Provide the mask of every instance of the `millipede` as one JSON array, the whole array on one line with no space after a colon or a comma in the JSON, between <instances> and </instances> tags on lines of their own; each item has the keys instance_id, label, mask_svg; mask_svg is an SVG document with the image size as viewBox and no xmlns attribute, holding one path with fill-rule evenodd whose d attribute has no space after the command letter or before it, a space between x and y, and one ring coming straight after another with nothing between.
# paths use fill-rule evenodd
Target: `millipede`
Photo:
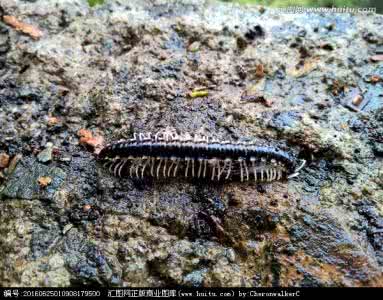
<instances>
[{"instance_id":1,"label":"millipede","mask_svg":"<svg viewBox=\"0 0 383 300\"><path fill-rule=\"evenodd\" d=\"M155 134L149 133L135 133L132 139L122 140L106 145L97 156L100 160L105 161L104 167L108 167L113 174L120 177L143 178L148 176L154 178L170 178L174 177L195 178L214 181L226 181L233 180L244 181L267 182L287 180L299 175L299 171L303 168L306 162L305 160L298 160L291 154L275 147L258 145L252 142L239 142L221 141L204 136L187 134L181 135L173 132L159 132Z\"/></svg>"}]
</instances>

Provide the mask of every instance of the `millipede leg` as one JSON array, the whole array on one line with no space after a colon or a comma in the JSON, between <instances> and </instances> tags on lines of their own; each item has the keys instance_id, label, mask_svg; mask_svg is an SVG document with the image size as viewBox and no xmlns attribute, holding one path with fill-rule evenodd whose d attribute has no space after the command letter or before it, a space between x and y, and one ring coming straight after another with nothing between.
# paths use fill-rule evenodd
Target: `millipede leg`
<instances>
[{"instance_id":1,"label":"millipede leg","mask_svg":"<svg viewBox=\"0 0 383 300\"><path fill-rule=\"evenodd\" d=\"M249 178L249 173L247 165L246 160L243 160L243 162L246 174L246 179L248 182Z\"/></svg>"},{"instance_id":2,"label":"millipede leg","mask_svg":"<svg viewBox=\"0 0 383 300\"><path fill-rule=\"evenodd\" d=\"M121 172L123 168L127 162L129 160L125 159L124 158L123 163L120 167L118 171L118 176L121 177Z\"/></svg>"},{"instance_id":3,"label":"millipede leg","mask_svg":"<svg viewBox=\"0 0 383 300\"><path fill-rule=\"evenodd\" d=\"M159 165L158 163L156 174L157 178L159 178L159 174L161 165L163 159L161 157L159 160Z\"/></svg>"},{"instance_id":4,"label":"millipede leg","mask_svg":"<svg viewBox=\"0 0 383 300\"><path fill-rule=\"evenodd\" d=\"M264 169L262 168L260 169L261 177L261 181L265 180L264 179L264 177L263 173Z\"/></svg>"},{"instance_id":5,"label":"millipede leg","mask_svg":"<svg viewBox=\"0 0 383 300\"><path fill-rule=\"evenodd\" d=\"M171 162L171 166L170 164L168 171L168 175L166 176L170 177L172 167L176 164L175 163L176 158L172 157L170 158Z\"/></svg>"},{"instance_id":6,"label":"millipede leg","mask_svg":"<svg viewBox=\"0 0 383 300\"><path fill-rule=\"evenodd\" d=\"M190 161L190 159L189 158L185 158L185 159L187 163L187 165L185 171L185 177L187 177L189 167Z\"/></svg>"},{"instance_id":7,"label":"millipede leg","mask_svg":"<svg viewBox=\"0 0 383 300\"><path fill-rule=\"evenodd\" d=\"M207 177L206 176L207 164L207 159L204 159L204 163L203 178Z\"/></svg>"},{"instance_id":8,"label":"millipede leg","mask_svg":"<svg viewBox=\"0 0 383 300\"><path fill-rule=\"evenodd\" d=\"M156 176L154 174L155 160L155 158L151 158L150 162L151 160L151 168L150 173L152 177Z\"/></svg>"},{"instance_id":9,"label":"millipede leg","mask_svg":"<svg viewBox=\"0 0 383 300\"><path fill-rule=\"evenodd\" d=\"M242 163L242 159L237 160L239 161L240 167L240 174L241 182L243 182L243 172Z\"/></svg>"},{"instance_id":10,"label":"millipede leg","mask_svg":"<svg viewBox=\"0 0 383 300\"><path fill-rule=\"evenodd\" d=\"M117 163L116 163L114 168L113 171L114 176L117 176L117 171L121 164L122 165L123 164L123 160L121 160Z\"/></svg>"},{"instance_id":11,"label":"millipede leg","mask_svg":"<svg viewBox=\"0 0 383 300\"><path fill-rule=\"evenodd\" d=\"M255 161L255 158L251 157L250 159L252 164L253 174L254 172L254 179L256 183L257 180L257 173Z\"/></svg>"},{"instance_id":12,"label":"millipede leg","mask_svg":"<svg viewBox=\"0 0 383 300\"><path fill-rule=\"evenodd\" d=\"M146 159L141 171L141 178L145 177L144 176L144 172L146 168L150 161L150 158L146 158Z\"/></svg>"},{"instance_id":13,"label":"millipede leg","mask_svg":"<svg viewBox=\"0 0 383 300\"><path fill-rule=\"evenodd\" d=\"M140 158L139 161L140 162L136 164L136 166L135 173L137 178L139 178L139 168L142 164L142 158Z\"/></svg>"},{"instance_id":14,"label":"millipede leg","mask_svg":"<svg viewBox=\"0 0 383 300\"><path fill-rule=\"evenodd\" d=\"M217 167L217 180L219 181L220 180L221 172L221 167L219 159L216 163Z\"/></svg>"},{"instance_id":15,"label":"millipede leg","mask_svg":"<svg viewBox=\"0 0 383 300\"><path fill-rule=\"evenodd\" d=\"M201 173L202 169L203 159L198 159L199 163L199 169L198 167L197 177L200 178Z\"/></svg>"},{"instance_id":16,"label":"millipede leg","mask_svg":"<svg viewBox=\"0 0 383 300\"><path fill-rule=\"evenodd\" d=\"M168 159L166 157L164 160L163 175L166 179L166 168Z\"/></svg>"},{"instance_id":17,"label":"millipede leg","mask_svg":"<svg viewBox=\"0 0 383 300\"><path fill-rule=\"evenodd\" d=\"M276 180L277 176L277 168L274 168L273 171L274 176L273 174L273 180Z\"/></svg>"},{"instance_id":18,"label":"millipede leg","mask_svg":"<svg viewBox=\"0 0 383 300\"><path fill-rule=\"evenodd\" d=\"M118 159L114 159L116 160L113 160L108 170L109 170L110 173L113 173L113 169L116 163L118 164L120 160Z\"/></svg>"},{"instance_id":19,"label":"millipede leg","mask_svg":"<svg viewBox=\"0 0 383 300\"><path fill-rule=\"evenodd\" d=\"M120 159L117 159L110 165L109 170L110 172L115 175L115 171L114 171L116 167L117 166L119 165L121 161Z\"/></svg>"},{"instance_id":20,"label":"millipede leg","mask_svg":"<svg viewBox=\"0 0 383 300\"><path fill-rule=\"evenodd\" d=\"M278 170L278 175L277 180L280 180L282 176L282 171L279 167Z\"/></svg>"},{"instance_id":21,"label":"millipede leg","mask_svg":"<svg viewBox=\"0 0 383 300\"><path fill-rule=\"evenodd\" d=\"M302 160L302 164L294 171L296 173L300 171L305 165L306 164L306 160Z\"/></svg>"},{"instance_id":22,"label":"millipede leg","mask_svg":"<svg viewBox=\"0 0 383 300\"><path fill-rule=\"evenodd\" d=\"M176 177L178 169L180 159L176 159L176 165L174 170L173 177Z\"/></svg>"},{"instance_id":23,"label":"millipede leg","mask_svg":"<svg viewBox=\"0 0 383 300\"><path fill-rule=\"evenodd\" d=\"M113 173L113 166L115 162L116 161L112 161L108 169L110 173Z\"/></svg>"},{"instance_id":24,"label":"millipede leg","mask_svg":"<svg viewBox=\"0 0 383 300\"><path fill-rule=\"evenodd\" d=\"M225 169L225 165L224 164L222 168L221 169L221 164L219 160L218 163L218 169L217 176L217 180L220 181L220 178Z\"/></svg>"},{"instance_id":25,"label":"millipede leg","mask_svg":"<svg viewBox=\"0 0 383 300\"><path fill-rule=\"evenodd\" d=\"M227 174L225 178L225 179L229 179L231 173L232 165L232 160L230 159L225 160L227 161L229 166L228 169Z\"/></svg>"},{"instance_id":26,"label":"millipede leg","mask_svg":"<svg viewBox=\"0 0 383 300\"><path fill-rule=\"evenodd\" d=\"M195 173L194 175L194 170L195 162L194 164L195 159L193 159L191 160L192 164L192 177L194 177Z\"/></svg>"},{"instance_id":27,"label":"millipede leg","mask_svg":"<svg viewBox=\"0 0 383 300\"><path fill-rule=\"evenodd\" d=\"M216 168L217 170L217 181L218 179L219 168L220 168L219 162L218 160L214 160L213 163L213 170L211 178L211 180L214 180L215 174Z\"/></svg>"},{"instance_id":28,"label":"millipede leg","mask_svg":"<svg viewBox=\"0 0 383 300\"><path fill-rule=\"evenodd\" d=\"M111 160L106 161L103 165L103 168L107 168L108 165L114 161Z\"/></svg>"},{"instance_id":29,"label":"millipede leg","mask_svg":"<svg viewBox=\"0 0 383 300\"><path fill-rule=\"evenodd\" d=\"M226 168L227 168L228 164L228 160L226 159L225 158L224 164L222 169L218 174L218 180L220 180L221 175L224 173Z\"/></svg>"}]
</instances>

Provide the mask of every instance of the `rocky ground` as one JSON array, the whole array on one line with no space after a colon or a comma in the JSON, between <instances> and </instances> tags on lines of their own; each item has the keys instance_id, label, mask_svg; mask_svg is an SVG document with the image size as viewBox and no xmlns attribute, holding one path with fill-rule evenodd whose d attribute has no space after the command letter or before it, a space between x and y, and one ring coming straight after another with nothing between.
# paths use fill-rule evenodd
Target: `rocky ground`
<instances>
[{"instance_id":1,"label":"rocky ground","mask_svg":"<svg viewBox=\"0 0 383 300\"><path fill-rule=\"evenodd\" d=\"M62 286L92 284L123 286L383 286L383 188L383 17L379 15L321 14L278 14L270 9L232 5L207 1L107 1L104 5L90 8L85 0L46 1L1 0L0 6L0 109L0 286ZM238 140L255 139L288 149L309 163L300 176L286 183L279 182L264 186L236 183L210 185L188 181L141 182L113 177L97 160L94 151L100 144L131 136L133 132L158 131L171 127L179 132L202 133L216 138Z\"/></svg>"}]
</instances>

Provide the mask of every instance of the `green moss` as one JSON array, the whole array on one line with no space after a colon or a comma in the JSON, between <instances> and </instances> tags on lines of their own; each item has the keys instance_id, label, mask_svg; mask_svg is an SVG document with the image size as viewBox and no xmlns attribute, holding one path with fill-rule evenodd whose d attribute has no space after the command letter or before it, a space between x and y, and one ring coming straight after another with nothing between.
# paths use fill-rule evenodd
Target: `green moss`
<instances>
[{"instance_id":1,"label":"green moss","mask_svg":"<svg viewBox=\"0 0 383 300\"><path fill-rule=\"evenodd\" d=\"M87 0L89 5L89 6L93 7L97 5L101 5L104 4L105 0Z\"/></svg>"}]
</instances>

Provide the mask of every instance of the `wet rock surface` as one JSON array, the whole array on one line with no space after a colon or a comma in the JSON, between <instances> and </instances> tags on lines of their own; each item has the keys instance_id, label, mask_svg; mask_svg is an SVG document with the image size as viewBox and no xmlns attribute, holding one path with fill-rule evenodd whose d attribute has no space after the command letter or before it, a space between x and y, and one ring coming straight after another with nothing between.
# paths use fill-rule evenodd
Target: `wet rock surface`
<instances>
[{"instance_id":1,"label":"wet rock surface","mask_svg":"<svg viewBox=\"0 0 383 300\"><path fill-rule=\"evenodd\" d=\"M383 45L383 16L352 16L348 14L306 15L277 15L273 11L201 1L107 1L104 5L91 8L82 0L28 2L15 0L2 0L0 6L0 16L12 15L42 31L42 37L36 40L0 21L0 152L3 158L0 170L0 249L0 281L2 286L63 286L89 284L124 286L383 286L383 175L382 148L383 116L382 62L371 59ZM169 126L180 132L203 133L216 138L238 140L255 139L288 149L309 162L300 175L287 183L279 182L264 186L247 183L210 184L180 180L164 182L115 178L97 161L90 143L80 143L79 130L84 128L108 141L130 137L133 132L164 130ZM355 88L367 105L354 111L348 105L350 91ZM190 92L201 87L208 91L200 97L190 97Z\"/></svg>"}]
</instances>

